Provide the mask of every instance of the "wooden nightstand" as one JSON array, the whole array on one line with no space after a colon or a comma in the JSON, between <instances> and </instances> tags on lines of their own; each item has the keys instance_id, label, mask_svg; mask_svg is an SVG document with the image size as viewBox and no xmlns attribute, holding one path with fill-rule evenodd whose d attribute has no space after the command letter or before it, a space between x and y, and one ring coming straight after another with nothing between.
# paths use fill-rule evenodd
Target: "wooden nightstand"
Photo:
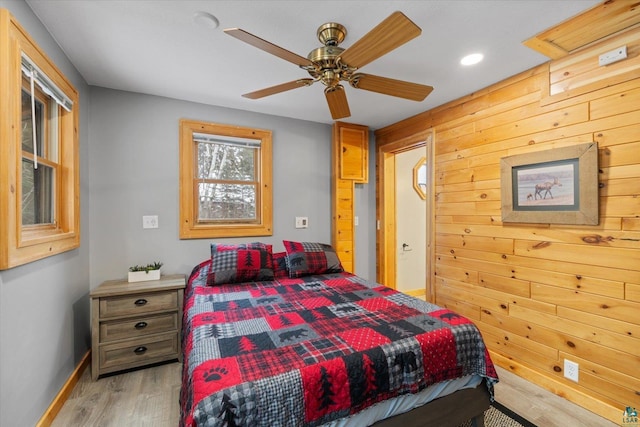
<instances>
[{"instance_id":1,"label":"wooden nightstand","mask_svg":"<svg viewBox=\"0 0 640 427\"><path fill-rule=\"evenodd\" d=\"M166 275L155 281L129 283L125 280L113 280L104 282L90 293L91 300L92 364L92 377L95 381L100 375L122 370L175 359L181 360L181 337L183 298L185 283L185 275Z\"/></svg>"}]
</instances>

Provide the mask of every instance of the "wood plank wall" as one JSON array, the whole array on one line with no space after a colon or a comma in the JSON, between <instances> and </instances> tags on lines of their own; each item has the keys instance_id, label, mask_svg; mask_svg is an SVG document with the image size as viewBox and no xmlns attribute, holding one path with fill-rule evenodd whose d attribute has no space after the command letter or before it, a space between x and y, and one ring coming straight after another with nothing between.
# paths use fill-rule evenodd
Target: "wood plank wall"
<instances>
[{"instance_id":1,"label":"wood plank wall","mask_svg":"<svg viewBox=\"0 0 640 427\"><path fill-rule=\"evenodd\" d=\"M596 63L587 71L590 83L574 92L566 91L550 96L550 71L562 68L557 61L544 64L471 95L376 131L376 143L380 146L432 127L435 131L436 221L436 257L433 281L437 302L473 319L483 333L495 363L619 424L626 406L640 408L640 69L632 68L623 75L607 76L607 67L597 68L597 55L603 50L595 45L588 56ZM600 224L595 226L501 223L500 159L506 156L556 148L592 141L598 142ZM563 378L564 358L579 363L579 383ZM626 41L636 47L640 38L636 30ZM565 60L565 73L572 74L572 55ZM579 66L585 68L585 51L580 52Z\"/></svg>"}]
</instances>

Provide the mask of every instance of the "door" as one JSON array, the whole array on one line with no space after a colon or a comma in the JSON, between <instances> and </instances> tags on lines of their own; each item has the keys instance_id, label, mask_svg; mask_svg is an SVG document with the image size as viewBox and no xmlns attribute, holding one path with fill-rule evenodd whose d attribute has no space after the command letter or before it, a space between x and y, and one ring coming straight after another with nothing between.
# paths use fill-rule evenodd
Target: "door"
<instances>
[{"instance_id":1,"label":"door","mask_svg":"<svg viewBox=\"0 0 640 427\"><path fill-rule=\"evenodd\" d=\"M424 180L426 165L426 147L420 147L395 154L395 173L396 249L396 289L412 295L424 297L426 290L426 280L427 238L426 229L427 223L426 194L424 190Z\"/></svg>"},{"instance_id":2,"label":"door","mask_svg":"<svg viewBox=\"0 0 640 427\"><path fill-rule=\"evenodd\" d=\"M434 286L434 274L433 270L435 249L434 245L435 239L433 233L435 220L434 203L435 190L434 185L434 131L431 129L397 140L386 141L378 146L376 155L377 181L376 191L377 195L377 270L376 281L393 288L397 288L397 272L400 257L417 259L421 257L425 270L424 274L418 273L422 281L414 279L409 286L415 289L421 288L425 290L424 294L427 301L435 301ZM424 177L426 182L418 186L425 192L425 205L426 213L420 222L425 225L424 232L418 231L425 239L420 243L414 243L424 248L426 254L414 257L404 256L414 254L401 254L403 242L409 245L404 252L413 252L415 245L407 241L399 241L396 232L398 225L398 214L404 208L397 208L396 180L397 158L404 152L420 148L425 159ZM406 273L400 272L401 277Z\"/></svg>"}]
</instances>

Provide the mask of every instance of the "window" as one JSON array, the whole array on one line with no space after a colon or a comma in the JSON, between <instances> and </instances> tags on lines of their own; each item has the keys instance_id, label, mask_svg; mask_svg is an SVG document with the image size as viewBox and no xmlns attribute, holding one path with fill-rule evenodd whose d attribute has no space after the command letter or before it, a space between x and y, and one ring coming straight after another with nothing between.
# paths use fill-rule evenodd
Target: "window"
<instances>
[{"instance_id":1,"label":"window","mask_svg":"<svg viewBox=\"0 0 640 427\"><path fill-rule=\"evenodd\" d=\"M0 87L7 92L1 99L0 134L2 142L0 149L0 174L2 185L0 189L0 228L2 239L0 243L0 269L6 269L79 247L79 171L77 130L78 116L77 112L78 94L74 88L7 11L0 8L1 56Z\"/></svg>"},{"instance_id":2,"label":"window","mask_svg":"<svg viewBox=\"0 0 640 427\"><path fill-rule=\"evenodd\" d=\"M422 156L413 169L413 186L416 192L417 192L421 199L426 200L427 180L427 171L426 158Z\"/></svg>"},{"instance_id":3,"label":"window","mask_svg":"<svg viewBox=\"0 0 640 427\"><path fill-rule=\"evenodd\" d=\"M197 238L257 236L272 235L272 164L271 131L186 120L180 120L180 239Z\"/></svg>"},{"instance_id":4,"label":"window","mask_svg":"<svg viewBox=\"0 0 640 427\"><path fill-rule=\"evenodd\" d=\"M51 112L57 110L55 101L46 96L43 91L36 87L31 88L27 78L23 76L23 81L21 101L22 147L22 160L21 165L22 173L21 200L22 226L53 225L57 216L54 212L55 177L57 176L57 166L55 153L57 145L57 135L49 132L50 124L56 123Z\"/></svg>"}]
</instances>

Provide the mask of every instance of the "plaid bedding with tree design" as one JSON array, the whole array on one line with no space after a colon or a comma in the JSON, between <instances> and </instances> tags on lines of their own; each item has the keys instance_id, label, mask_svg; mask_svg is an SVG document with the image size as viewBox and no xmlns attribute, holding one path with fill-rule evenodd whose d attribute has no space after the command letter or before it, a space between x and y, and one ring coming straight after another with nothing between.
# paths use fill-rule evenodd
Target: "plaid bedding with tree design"
<instances>
[{"instance_id":1,"label":"plaid bedding with tree design","mask_svg":"<svg viewBox=\"0 0 640 427\"><path fill-rule=\"evenodd\" d=\"M449 310L414 298L349 273L318 275L212 287L205 284L210 261L204 261L192 271L185 296L183 344L184 362L181 396L181 426L315 426L356 413L376 403L402 394L419 392L431 384L476 373L485 378L490 391L497 380L495 369L479 332L471 321Z\"/></svg>"}]
</instances>

